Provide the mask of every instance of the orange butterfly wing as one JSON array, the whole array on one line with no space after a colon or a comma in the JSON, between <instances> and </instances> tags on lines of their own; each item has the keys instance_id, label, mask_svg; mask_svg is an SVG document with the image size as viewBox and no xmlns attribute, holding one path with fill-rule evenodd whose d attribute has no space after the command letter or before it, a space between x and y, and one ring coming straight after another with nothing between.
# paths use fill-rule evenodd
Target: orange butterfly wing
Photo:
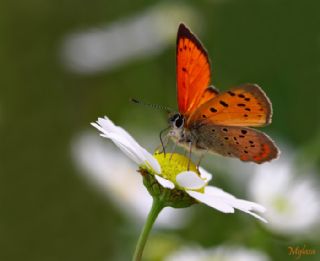
<instances>
[{"instance_id":1,"label":"orange butterfly wing","mask_svg":"<svg viewBox=\"0 0 320 261\"><path fill-rule=\"evenodd\" d=\"M229 91L220 94L214 87L209 86L211 76L209 59L206 51L200 42L190 31L184 24L180 24L178 31L176 55L177 85L177 92L179 112L185 117L186 121L185 127L189 129L193 134L197 136L197 144L200 148L226 156L236 157L244 161L252 161L257 163L261 163L272 160L278 156L279 151L272 140L268 136L261 132L248 128L244 126L262 126L271 123L272 111L271 102L259 86L252 84L247 84L234 88Z\"/></svg>"},{"instance_id":2,"label":"orange butterfly wing","mask_svg":"<svg viewBox=\"0 0 320 261\"><path fill-rule=\"evenodd\" d=\"M177 89L178 104L179 112L187 117L202 103L215 96L217 92L213 92L207 91L211 76L209 59L206 51L200 42L190 31L184 24L180 24L177 37L176 58Z\"/></svg>"},{"instance_id":3,"label":"orange butterfly wing","mask_svg":"<svg viewBox=\"0 0 320 261\"><path fill-rule=\"evenodd\" d=\"M224 126L209 124L199 125L197 130L201 140L207 141L202 145L210 151L215 152L221 155L238 158L243 161L252 161L259 164L273 159L278 157L279 151L273 141L265 134L256 130L244 127Z\"/></svg>"},{"instance_id":4,"label":"orange butterfly wing","mask_svg":"<svg viewBox=\"0 0 320 261\"><path fill-rule=\"evenodd\" d=\"M221 93L203 104L188 118L187 126L191 126L194 122L208 123L227 126L262 126L271 123L272 111L271 103L266 95L259 86L252 84L245 84L234 88L229 91Z\"/></svg>"},{"instance_id":5,"label":"orange butterfly wing","mask_svg":"<svg viewBox=\"0 0 320 261\"><path fill-rule=\"evenodd\" d=\"M213 86L209 86L209 87L205 89L200 97L198 104L197 102L197 107L198 107L211 99L218 95L219 93L218 89Z\"/></svg>"}]
</instances>

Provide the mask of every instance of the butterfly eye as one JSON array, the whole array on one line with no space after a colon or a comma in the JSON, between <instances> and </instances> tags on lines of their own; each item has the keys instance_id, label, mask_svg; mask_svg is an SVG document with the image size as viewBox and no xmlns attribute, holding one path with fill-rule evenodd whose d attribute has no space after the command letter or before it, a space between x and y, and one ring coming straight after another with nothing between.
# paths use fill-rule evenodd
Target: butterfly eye
<instances>
[{"instance_id":1,"label":"butterfly eye","mask_svg":"<svg viewBox=\"0 0 320 261\"><path fill-rule=\"evenodd\" d=\"M177 128L181 128L183 126L184 122L184 120L182 116L180 114L179 116L175 121L175 127Z\"/></svg>"}]
</instances>

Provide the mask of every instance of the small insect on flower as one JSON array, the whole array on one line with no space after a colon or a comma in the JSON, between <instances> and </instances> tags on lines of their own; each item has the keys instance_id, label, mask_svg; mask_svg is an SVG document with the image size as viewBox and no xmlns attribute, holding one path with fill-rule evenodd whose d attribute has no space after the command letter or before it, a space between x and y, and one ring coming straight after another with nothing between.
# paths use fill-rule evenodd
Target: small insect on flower
<instances>
[{"instance_id":1,"label":"small insect on flower","mask_svg":"<svg viewBox=\"0 0 320 261\"><path fill-rule=\"evenodd\" d=\"M272 113L272 107L270 101L262 89L257 84L244 84L221 93L214 87L210 85L211 72L209 58L205 49L197 38L184 24L180 24L177 35L176 58L177 92L178 106L179 112L174 114L169 117L169 121L171 128L169 135L178 145L185 147L188 151L194 150L203 154L207 152L216 153L225 156L238 158L243 161L250 162L254 162L259 164L277 158L279 151L272 140L265 134L249 127L260 127L271 123Z\"/></svg>"},{"instance_id":2,"label":"small insect on flower","mask_svg":"<svg viewBox=\"0 0 320 261\"><path fill-rule=\"evenodd\" d=\"M139 171L142 175L144 179L144 183L150 193L153 197L165 195L165 206L169 206L177 208L186 207L198 202L203 203L224 213L234 213L234 209L238 209L255 217L266 223L266 220L254 212L264 212L266 208L253 202L239 199L217 187L207 185L213 176L201 167L199 169L186 157L180 154L166 155L162 153L156 153L152 155L145 149L138 144L124 129L115 125L106 117L104 118L99 118L97 122L91 124L101 132L101 136L111 140L131 159L139 165Z\"/></svg>"}]
</instances>

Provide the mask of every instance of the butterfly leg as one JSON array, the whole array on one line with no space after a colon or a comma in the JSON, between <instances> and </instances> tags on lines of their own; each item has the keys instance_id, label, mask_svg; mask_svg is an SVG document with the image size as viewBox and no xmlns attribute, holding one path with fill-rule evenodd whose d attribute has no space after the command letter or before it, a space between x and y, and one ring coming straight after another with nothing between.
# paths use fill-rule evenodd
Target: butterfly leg
<instances>
[{"instance_id":1,"label":"butterfly leg","mask_svg":"<svg viewBox=\"0 0 320 261\"><path fill-rule=\"evenodd\" d=\"M168 136L165 137L166 139L164 143L163 138L162 136L166 130L167 131L170 127L170 126L160 131L159 136L162 148L162 152L164 153L164 157L166 155L166 151L165 148L167 145L169 140Z\"/></svg>"},{"instance_id":2,"label":"butterfly leg","mask_svg":"<svg viewBox=\"0 0 320 261\"><path fill-rule=\"evenodd\" d=\"M192 142L189 142L189 157L187 170L189 171L190 169L191 158L192 150Z\"/></svg>"},{"instance_id":3,"label":"butterfly leg","mask_svg":"<svg viewBox=\"0 0 320 261\"><path fill-rule=\"evenodd\" d=\"M203 159L205 154L207 151L203 153L202 153L199 158L198 162L196 166L197 170L199 171L200 164L202 160Z\"/></svg>"},{"instance_id":4,"label":"butterfly leg","mask_svg":"<svg viewBox=\"0 0 320 261\"><path fill-rule=\"evenodd\" d=\"M156 150L159 154L163 153L166 154L166 149L168 145L169 141L169 138L167 137L165 137L162 141L155 149L155 152Z\"/></svg>"}]
</instances>

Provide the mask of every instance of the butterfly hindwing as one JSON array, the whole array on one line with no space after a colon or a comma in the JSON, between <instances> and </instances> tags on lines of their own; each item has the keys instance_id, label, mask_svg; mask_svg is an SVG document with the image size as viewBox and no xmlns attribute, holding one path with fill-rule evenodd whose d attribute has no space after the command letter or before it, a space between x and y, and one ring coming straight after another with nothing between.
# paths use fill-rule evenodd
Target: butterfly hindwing
<instances>
[{"instance_id":1,"label":"butterfly hindwing","mask_svg":"<svg viewBox=\"0 0 320 261\"><path fill-rule=\"evenodd\" d=\"M217 125L240 126L263 126L268 124L271 122L272 110L271 103L260 87L254 84L245 84L222 93L216 96L200 106L196 110L188 119L187 126L194 122L211 123Z\"/></svg>"},{"instance_id":2,"label":"butterfly hindwing","mask_svg":"<svg viewBox=\"0 0 320 261\"><path fill-rule=\"evenodd\" d=\"M220 126L208 124L206 125L201 125L198 127L193 129L193 133L197 136L197 146L210 152L214 152L224 156L235 157L243 161L252 161L259 164L277 158L278 154L278 150L273 141L265 134L259 131L250 128L229 126Z\"/></svg>"},{"instance_id":3,"label":"butterfly hindwing","mask_svg":"<svg viewBox=\"0 0 320 261\"><path fill-rule=\"evenodd\" d=\"M184 24L180 24L177 37L176 62L177 86L178 107L180 113L186 117L198 107L202 96L209 85L211 75L209 59L206 51L199 40L196 38Z\"/></svg>"}]
</instances>

